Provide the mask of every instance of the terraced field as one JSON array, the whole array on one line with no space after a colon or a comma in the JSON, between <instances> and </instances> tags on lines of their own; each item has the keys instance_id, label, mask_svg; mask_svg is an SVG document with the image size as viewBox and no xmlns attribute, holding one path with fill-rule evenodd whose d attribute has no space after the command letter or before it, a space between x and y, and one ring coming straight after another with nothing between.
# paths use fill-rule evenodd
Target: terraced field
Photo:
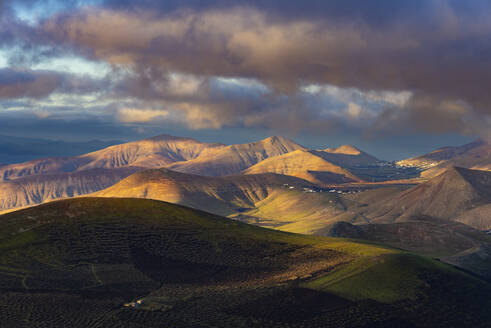
<instances>
[{"instance_id":1,"label":"terraced field","mask_svg":"<svg viewBox=\"0 0 491 328\"><path fill-rule=\"evenodd\" d=\"M485 327L491 323L490 302L491 289L488 283L468 275L440 262L376 245L344 239L306 236L260 228L165 202L140 199L81 198L54 202L0 216L0 326L11 327L377 327L451 327L462 326ZM133 301L136 306L124 306Z\"/></svg>"}]
</instances>

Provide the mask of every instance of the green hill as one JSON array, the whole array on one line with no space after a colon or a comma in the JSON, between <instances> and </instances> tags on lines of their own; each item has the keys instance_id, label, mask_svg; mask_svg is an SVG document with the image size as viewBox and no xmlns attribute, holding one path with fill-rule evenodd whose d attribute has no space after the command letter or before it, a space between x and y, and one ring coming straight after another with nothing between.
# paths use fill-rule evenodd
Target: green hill
<instances>
[{"instance_id":1,"label":"green hill","mask_svg":"<svg viewBox=\"0 0 491 328\"><path fill-rule=\"evenodd\" d=\"M384 247L345 239L306 236L260 228L192 209L159 201L139 199L80 198L49 203L0 216L0 315L2 325L10 327L242 327L363 327L464 326L483 327L491 322L489 311L491 290L489 284L437 261ZM135 308L123 304L142 299Z\"/></svg>"}]
</instances>

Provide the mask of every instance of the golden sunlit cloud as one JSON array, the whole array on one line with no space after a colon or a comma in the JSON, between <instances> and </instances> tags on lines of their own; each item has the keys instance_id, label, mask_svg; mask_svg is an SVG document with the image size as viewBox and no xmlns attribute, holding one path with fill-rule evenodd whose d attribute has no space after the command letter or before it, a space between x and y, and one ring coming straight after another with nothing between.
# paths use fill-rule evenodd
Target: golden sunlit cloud
<instances>
[{"instance_id":1,"label":"golden sunlit cloud","mask_svg":"<svg viewBox=\"0 0 491 328\"><path fill-rule=\"evenodd\" d=\"M124 108L119 110L117 116L120 121L126 123L147 123L151 121L165 119L169 114L169 112L165 110L140 109L133 108Z\"/></svg>"}]
</instances>

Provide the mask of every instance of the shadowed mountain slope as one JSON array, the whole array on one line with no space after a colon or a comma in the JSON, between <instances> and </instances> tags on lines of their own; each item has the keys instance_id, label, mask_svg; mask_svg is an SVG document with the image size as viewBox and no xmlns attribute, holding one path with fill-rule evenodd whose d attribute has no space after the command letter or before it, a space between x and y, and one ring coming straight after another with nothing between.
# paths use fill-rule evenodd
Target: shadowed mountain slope
<instances>
[{"instance_id":1,"label":"shadowed mountain slope","mask_svg":"<svg viewBox=\"0 0 491 328\"><path fill-rule=\"evenodd\" d=\"M79 172L51 174L27 176L8 181L0 182L0 211L33 205L60 198L65 198L74 197L90 193L104 189L110 186L124 178L140 170L134 167L123 167L112 169L91 169Z\"/></svg>"},{"instance_id":2,"label":"shadowed mountain slope","mask_svg":"<svg viewBox=\"0 0 491 328\"><path fill-rule=\"evenodd\" d=\"M330 184L361 181L347 170L339 166L329 162L316 154L315 152L303 150L297 150L286 154L268 158L249 168L242 173L247 174L255 174L268 172L293 176L304 179L316 184Z\"/></svg>"},{"instance_id":3,"label":"shadowed mountain slope","mask_svg":"<svg viewBox=\"0 0 491 328\"><path fill-rule=\"evenodd\" d=\"M155 169L136 173L112 186L93 195L104 197L126 197L156 199L184 205L222 215L230 215L249 208L253 208L257 202L268 197L274 190L283 189L285 184L299 188L312 186L309 182L293 177L283 175L271 174L244 175L221 177L213 177L201 176L172 171L167 169Z\"/></svg>"},{"instance_id":4,"label":"shadowed mountain slope","mask_svg":"<svg viewBox=\"0 0 491 328\"><path fill-rule=\"evenodd\" d=\"M333 222L330 218L343 213L346 209L339 194L326 192L312 192L316 186L305 180L296 177L272 173L250 174L221 177L213 177L201 176L172 171L167 169L154 169L136 173L108 188L95 193L90 196L105 197L125 197L155 199L183 205L236 219L244 222L291 232L310 234Z\"/></svg>"},{"instance_id":5,"label":"shadowed mountain slope","mask_svg":"<svg viewBox=\"0 0 491 328\"><path fill-rule=\"evenodd\" d=\"M436 261L386 248L340 239L296 235L251 226L180 206L151 200L129 199L81 198L54 202L0 216L0 312L3 324L16 327L33 324L46 327L104 327L131 326L160 327L164 325L175 327L208 326L236 327L242 325L249 327L279 326L302 327L366 327L421 326L462 326L485 327L490 321L489 284ZM138 309L122 305L132 300Z\"/></svg>"},{"instance_id":6,"label":"shadowed mountain slope","mask_svg":"<svg viewBox=\"0 0 491 328\"><path fill-rule=\"evenodd\" d=\"M367 224L353 225L347 222L338 222L317 232L317 234L335 237L354 238L378 242L402 249L439 258L444 261L475 273L491 281L491 236L458 222L454 222L421 216L422 217L413 217L410 221L386 224Z\"/></svg>"},{"instance_id":7,"label":"shadowed mountain slope","mask_svg":"<svg viewBox=\"0 0 491 328\"><path fill-rule=\"evenodd\" d=\"M491 172L452 167L436 177L428 181L396 195L392 198L381 203L377 203L369 208L366 212L366 215L375 220L383 222L403 221L413 216L428 216L443 219L454 220L461 216L460 221L464 223L471 223L472 220L462 215L468 211L473 210L491 203ZM491 216L486 225L491 228Z\"/></svg>"},{"instance_id":8,"label":"shadowed mountain slope","mask_svg":"<svg viewBox=\"0 0 491 328\"><path fill-rule=\"evenodd\" d=\"M305 150L305 148L288 139L281 137L273 136L257 142L251 143L227 146L216 151L205 153L197 158L188 161L175 163L166 167L179 172L211 176L221 176L237 174L257 163L270 157L281 155L297 150Z\"/></svg>"}]
</instances>

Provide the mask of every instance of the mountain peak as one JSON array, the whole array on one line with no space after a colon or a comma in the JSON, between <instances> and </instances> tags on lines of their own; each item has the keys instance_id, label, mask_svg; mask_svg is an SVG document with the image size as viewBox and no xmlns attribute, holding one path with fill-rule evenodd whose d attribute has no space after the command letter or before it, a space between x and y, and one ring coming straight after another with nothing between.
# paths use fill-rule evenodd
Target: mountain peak
<instances>
[{"instance_id":1,"label":"mountain peak","mask_svg":"<svg viewBox=\"0 0 491 328\"><path fill-rule=\"evenodd\" d=\"M359 149L352 145L346 144L347 145L343 145L336 148L328 148L324 149L325 152L341 154L352 155L360 155L361 153L361 151Z\"/></svg>"},{"instance_id":2,"label":"mountain peak","mask_svg":"<svg viewBox=\"0 0 491 328\"><path fill-rule=\"evenodd\" d=\"M439 176L443 176L446 175L448 176L453 175L457 175L462 178L464 178L470 175L478 175L482 173L483 174L489 174L489 172L477 170L470 169L462 167L456 166L450 166L444 170Z\"/></svg>"},{"instance_id":3,"label":"mountain peak","mask_svg":"<svg viewBox=\"0 0 491 328\"><path fill-rule=\"evenodd\" d=\"M294 176L314 183L323 184L329 184L359 181L359 179L350 172L335 164L328 161L312 151L299 149L283 154L267 158L244 171L245 174L255 174L268 172L278 174Z\"/></svg>"},{"instance_id":4,"label":"mountain peak","mask_svg":"<svg viewBox=\"0 0 491 328\"><path fill-rule=\"evenodd\" d=\"M448 168L442 173L412 188L402 191L391 200L385 200L383 206L389 206L391 210L384 209L380 211L385 213L381 215L384 219L401 221L401 218L415 218L424 216L434 218L449 220L453 220L459 217L463 213L474 208L487 203L491 200L491 172L467 169L453 166Z\"/></svg>"},{"instance_id":5,"label":"mountain peak","mask_svg":"<svg viewBox=\"0 0 491 328\"><path fill-rule=\"evenodd\" d=\"M296 144L295 142L290 139L280 136L271 136L262 140L261 141L261 142L266 143L272 143L270 144L277 143L285 144L287 143L292 144Z\"/></svg>"},{"instance_id":6,"label":"mountain peak","mask_svg":"<svg viewBox=\"0 0 491 328\"><path fill-rule=\"evenodd\" d=\"M296 150L306 150L306 148L298 144L292 140L281 136L272 136L262 140L257 143L265 147L265 148L269 148L276 149L279 153L274 155L278 155Z\"/></svg>"},{"instance_id":7,"label":"mountain peak","mask_svg":"<svg viewBox=\"0 0 491 328\"><path fill-rule=\"evenodd\" d=\"M465 181L468 179L464 178L468 175L466 171L473 171L461 167L455 166L450 166L442 171L441 173L432 178L427 181L427 183L440 183L440 181L447 180L451 179L451 180L455 181L459 180L461 181Z\"/></svg>"},{"instance_id":8,"label":"mountain peak","mask_svg":"<svg viewBox=\"0 0 491 328\"><path fill-rule=\"evenodd\" d=\"M449 167L447 171L456 172L460 174L464 174L468 171L473 171L473 170L462 167L456 166L452 166L450 167Z\"/></svg>"},{"instance_id":9,"label":"mountain peak","mask_svg":"<svg viewBox=\"0 0 491 328\"><path fill-rule=\"evenodd\" d=\"M454 176L458 175L459 178L464 180L475 188L479 191L484 192L491 197L491 172L482 170L477 170L460 167L456 166L452 166L445 171L441 176Z\"/></svg>"}]
</instances>

